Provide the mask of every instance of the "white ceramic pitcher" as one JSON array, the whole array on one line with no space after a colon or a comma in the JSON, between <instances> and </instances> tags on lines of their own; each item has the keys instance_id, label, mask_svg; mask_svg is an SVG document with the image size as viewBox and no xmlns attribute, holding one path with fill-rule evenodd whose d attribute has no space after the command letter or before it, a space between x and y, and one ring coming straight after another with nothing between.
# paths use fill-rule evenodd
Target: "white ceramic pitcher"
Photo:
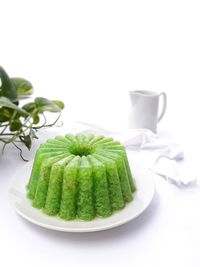
<instances>
[{"instance_id":1,"label":"white ceramic pitcher","mask_svg":"<svg viewBox=\"0 0 200 267\"><path fill-rule=\"evenodd\" d=\"M163 93L159 93L151 91L142 90L139 90L135 91L129 91L129 94L131 102L131 107L129 119L129 128L146 128L156 133L157 129L157 125L158 123L163 117L165 113L167 104L167 98L166 93L162 92ZM162 97L163 99L162 104L162 108L159 116L159 101Z\"/></svg>"}]
</instances>

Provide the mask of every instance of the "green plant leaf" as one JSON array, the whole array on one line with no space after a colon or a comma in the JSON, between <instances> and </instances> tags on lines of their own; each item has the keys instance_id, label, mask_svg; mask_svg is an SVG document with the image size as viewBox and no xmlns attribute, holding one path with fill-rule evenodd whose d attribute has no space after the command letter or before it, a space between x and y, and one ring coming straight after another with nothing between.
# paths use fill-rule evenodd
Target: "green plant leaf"
<instances>
[{"instance_id":1,"label":"green plant leaf","mask_svg":"<svg viewBox=\"0 0 200 267\"><path fill-rule=\"evenodd\" d=\"M27 111L20 108L18 106L11 102L11 100L6 97L2 97L4 96L0 97L0 107L7 107L17 111L23 114L28 115L30 114L27 112Z\"/></svg>"},{"instance_id":2,"label":"green plant leaf","mask_svg":"<svg viewBox=\"0 0 200 267\"><path fill-rule=\"evenodd\" d=\"M40 120L40 118L38 114L38 109L37 111L36 104L34 102L30 102L30 103L25 104L22 108L28 112L29 113L30 113L33 119L33 124L38 124Z\"/></svg>"},{"instance_id":3,"label":"green plant leaf","mask_svg":"<svg viewBox=\"0 0 200 267\"><path fill-rule=\"evenodd\" d=\"M0 66L0 77L1 81L0 92L0 97L3 96L8 98L12 101L16 101L17 97L17 95L15 87L12 81L4 69Z\"/></svg>"},{"instance_id":4,"label":"green plant leaf","mask_svg":"<svg viewBox=\"0 0 200 267\"><path fill-rule=\"evenodd\" d=\"M44 111L55 112L60 112L61 110L58 105L47 99L42 97L38 97L36 98L35 99L35 104L37 109L39 113L43 113Z\"/></svg>"},{"instance_id":5,"label":"green plant leaf","mask_svg":"<svg viewBox=\"0 0 200 267\"><path fill-rule=\"evenodd\" d=\"M26 135L25 137L24 135L23 141L26 147L30 150L32 144L32 140L30 136L31 135Z\"/></svg>"},{"instance_id":6,"label":"green plant leaf","mask_svg":"<svg viewBox=\"0 0 200 267\"><path fill-rule=\"evenodd\" d=\"M22 106L22 110L23 109L29 113L35 112L34 111L36 108L36 106L34 102L29 102L31 103L28 103Z\"/></svg>"},{"instance_id":7,"label":"green plant leaf","mask_svg":"<svg viewBox=\"0 0 200 267\"><path fill-rule=\"evenodd\" d=\"M65 106L63 102L59 100L52 100L52 102L58 106L61 110L64 109Z\"/></svg>"},{"instance_id":8,"label":"green plant leaf","mask_svg":"<svg viewBox=\"0 0 200 267\"><path fill-rule=\"evenodd\" d=\"M4 122L9 121L13 113L9 108L3 107L4 108L0 108L0 122Z\"/></svg>"},{"instance_id":9,"label":"green plant leaf","mask_svg":"<svg viewBox=\"0 0 200 267\"><path fill-rule=\"evenodd\" d=\"M11 122L9 128L11 132L17 131L21 129L22 125L23 124L19 121L21 120L13 120L15 121Z\"/></svg>"},{"instance_id":10,"label":"green plant leaf","mask_svg":"<svg viewBox=\"0 0 200 267\"><path fill-rule=\"evenodd\" d=\"M38 114L32 114L33 120L33 124L38 124L40 120L40 118Z\"/></svg>"},{"instance_id":11,"label":"green plant leaf","mask_svg":"<svg viewBox=\"0 0 200 267\"><path fill-rule=\"evenodd\" d=\"M17 78L11 78L11 80L13 83L15 87L18 99L23 99L28 97L33 94L33 87L31 83L27 80L26 79L15 77Z\"/></svg>"}]
</instances>

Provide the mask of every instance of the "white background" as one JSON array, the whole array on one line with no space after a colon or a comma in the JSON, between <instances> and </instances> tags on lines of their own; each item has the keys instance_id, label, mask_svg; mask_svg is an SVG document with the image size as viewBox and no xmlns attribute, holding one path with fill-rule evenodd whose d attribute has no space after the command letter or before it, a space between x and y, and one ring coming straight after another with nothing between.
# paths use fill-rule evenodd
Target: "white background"
<instances>
[{"instance_id":1,"label":"white background","mask_svg":"<svg viewBox=\"0 0 200 267\"><path fill-rule=\"evenodd\" d=\"M28 79L34 84L35 95L64 100L66 105L62 119L65 123L62 132L70 132L67 122L72 120L84 120L115 128L125 126L129 106L128 91L132 89L147 89L166 92L168 96L168 107L166 115L160 125L158 134L172 137L184 148L186 155L198 171L199 163L199 122L200 106L199 101L200 79L200 1L169 0L165 1L111 1L107 0L95 1L50 1L19 1L0 1L0 63L11 76L21 76ZM159 177L154 177L156 185L156 195L149 209L137 219L124 226L105 232L86 234L68 234L49 231L30 224L17 216L8 203L7 190L12 174L24 164L15 151L8 148L5 155L0 157L0 265L5 266L11 265L20 266L37 266L41 264L49 266L109 266L200 266L199 250L200 244L200 197L199 186L181 190L167 183ZM42 134L40 141L60 130L56 129ZM26 156L31 159L38 144L37 142Z\"/></svg>"}]
</instances>

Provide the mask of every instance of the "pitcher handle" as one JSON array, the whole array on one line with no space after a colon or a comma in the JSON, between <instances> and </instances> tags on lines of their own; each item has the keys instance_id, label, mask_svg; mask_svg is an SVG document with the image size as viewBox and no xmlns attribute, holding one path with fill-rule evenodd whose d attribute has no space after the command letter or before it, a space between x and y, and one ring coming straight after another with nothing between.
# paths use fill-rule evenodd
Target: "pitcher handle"
<instances>
[{"instance_id":1,"label":"pitcher handle","mask_svg":"<svg viewBox=\"0 0 200 267\"><path fill-rule=\"evenodd\" d=\"M158 118L158 122L162 119L166 111L167 103L167 96L165 92L161 92L163 93L160 93L159 97L163 97L163 105L161 113Z\"/></svg>"}]
</instances>

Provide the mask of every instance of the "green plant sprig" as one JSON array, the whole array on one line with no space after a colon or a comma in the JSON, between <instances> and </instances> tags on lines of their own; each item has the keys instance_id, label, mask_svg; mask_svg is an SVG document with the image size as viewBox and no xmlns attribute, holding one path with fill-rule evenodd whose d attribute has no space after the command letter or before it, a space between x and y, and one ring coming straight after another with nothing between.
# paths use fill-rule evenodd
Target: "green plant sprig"
<instances>
[{"instance_id":1,"label":"green plant sprig","mask_svg":"<svg viewBox=\"0 0 200 267\"><path fill-rule=\"evenodd\" d=\"M62 101L56 100L51 101L45 98L41 97L37 97L31 102L27 103L20 108L19 102L23 99L29 98L33 92L33 88L32 84L28 81L22 78L10 78L3 68L0 67L0 130L0 142L4 143L2 151L3 152L7 144L11 144L20 151L20 155L23 160L25 160L22 154L22 149L16 143L22 143L30 150L34 139L38 139L37 132L39 130L46 127L50 127L57 124L61 114L61 110L65 107ZM58 113L58 117L56 119L53 123L47 123L47 119L45 115L46 112L51 112ZM40 122L43 117L43 123Z\"/></svg>"}]
</instances>

